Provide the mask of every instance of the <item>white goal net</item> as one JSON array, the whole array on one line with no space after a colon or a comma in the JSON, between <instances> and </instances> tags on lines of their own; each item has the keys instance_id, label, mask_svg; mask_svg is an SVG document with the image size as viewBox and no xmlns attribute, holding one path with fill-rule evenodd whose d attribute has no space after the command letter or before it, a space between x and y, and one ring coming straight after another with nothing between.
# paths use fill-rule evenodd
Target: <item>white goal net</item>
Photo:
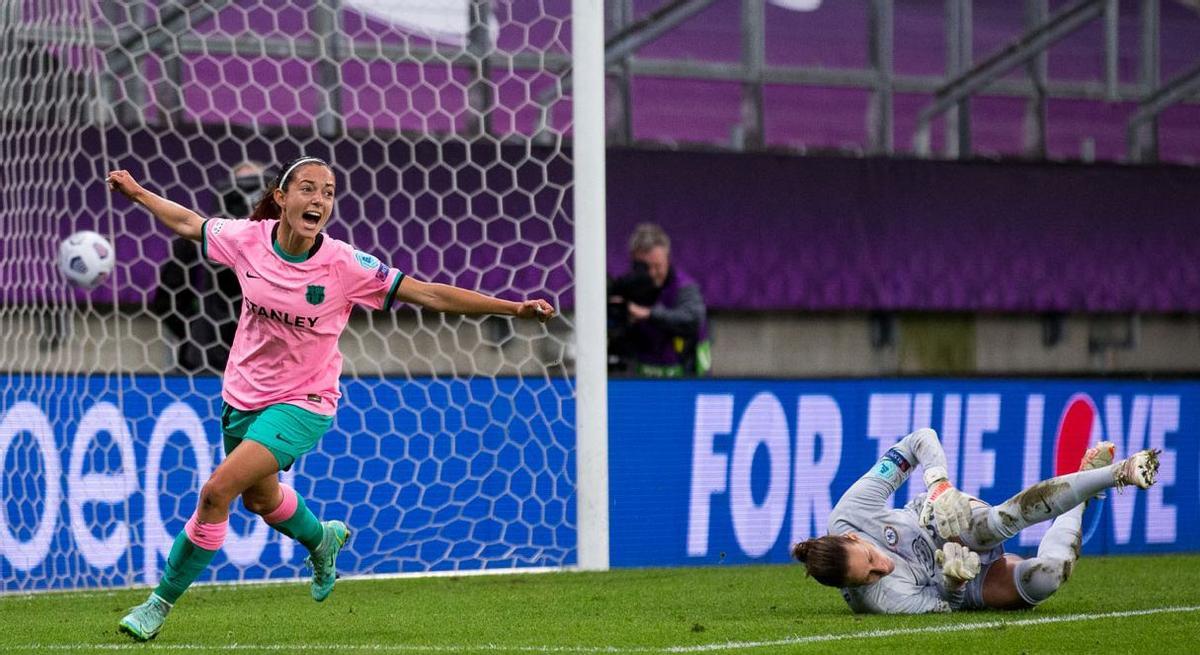
<instances>
[{"instance_id":1,"label":"white goal net","mask_svg":"<svg viewBox=\"0 0 1200 655\"><path fill-rule=\"evenodd\" d=\"M574 167L562 136L569 130L570 0L369 0L108 2L99 0L25 0L0 4L0 234L0 592L154 584L172 541L194 508L199 487L220 460L220 378L239 307L236 278L201 260L196 244L174 240L148 213L110 195L102 181L106 170L124 167L149 188L206 215L243 217L276 165L301 154L323 157L334 166L340 194L327 231L419 279L451 283L512 299L540 296L569 311L573 300L571 194ZM345 360L341 405L333 429L284 476L322 519L344 519L356 532L338 567L349 575L570 566L576 559L574 391L568 342L571 312L545 326L498 319L463 319L403 307L395 312L356 312L340 343ZM302 578L305 552L237 504L226 544L201 580L233 581ZM58 243L80 228L97 230L113 243L118 259L113 276L91 293L70 287L56 269Z\"/></svg>"}]
</instances>

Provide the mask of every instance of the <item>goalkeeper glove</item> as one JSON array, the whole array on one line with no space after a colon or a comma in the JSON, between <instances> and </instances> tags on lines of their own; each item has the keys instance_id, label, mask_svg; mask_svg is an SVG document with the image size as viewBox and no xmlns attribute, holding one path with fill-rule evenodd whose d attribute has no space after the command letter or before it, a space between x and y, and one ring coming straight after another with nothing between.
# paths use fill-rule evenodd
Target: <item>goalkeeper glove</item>
<instances>
[{"instance_id":1,"label":"goalkeeper glove","mask_svg":"<svg viewBox=\"0 0 1200 655\"><path fill-rule=\"evenodd\" d=\"M980 559L977 553L960 544L953 542L947 542L942 548L936 552L935 558L942 571L945 587L952 591L956 591L966 583L974 579L980 572Z\"/></svg>"},{"instance_id":2,"label":"goalkeeper glove","mask_svg":"<svg viewBox=\"0 0 1200 655\"><path fill-rule=\"evenodd\" d=\"M928 492L919 517L921 525L929 525L932 520L938 534L944 539L951 539L966 531L969 525L971 514L968 496L953 487L945 477L940 477L941 471L928 471L925 476Z\"/></svg>"}]
</instances>

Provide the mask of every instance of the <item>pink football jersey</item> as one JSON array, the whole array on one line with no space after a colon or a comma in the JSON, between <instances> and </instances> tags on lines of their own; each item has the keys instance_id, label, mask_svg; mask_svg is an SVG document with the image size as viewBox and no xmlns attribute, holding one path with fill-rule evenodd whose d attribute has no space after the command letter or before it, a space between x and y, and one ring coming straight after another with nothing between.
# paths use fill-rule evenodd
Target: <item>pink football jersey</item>
<instances>
[{"instance_id":1,"label":"pink football jersey","mask_svg":"<svg viewBox=\"0 0 1200 655\"><path fill-rule=\"evenodd\" d=\"M343 359L337 344L355 303L371 309L390 308L404 274L342 241L322 235L306 256L291 256L275 243L278 221L211 219L203 223L202 248L205 256L236 271L243 293L241 313L225 372L222 397L235 408L251 412L279 402L289 404L323 415L334 415L340 395L338 384Z\"/></svg>"}]
</instances>

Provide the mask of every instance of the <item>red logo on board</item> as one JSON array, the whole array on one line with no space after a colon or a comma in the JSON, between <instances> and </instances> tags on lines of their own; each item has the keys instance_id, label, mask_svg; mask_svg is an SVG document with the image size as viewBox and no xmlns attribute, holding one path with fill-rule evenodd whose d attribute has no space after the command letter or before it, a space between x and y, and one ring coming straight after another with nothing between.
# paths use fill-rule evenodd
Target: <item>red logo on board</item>
<instances>
[{"instance_id":1,"label":"red logo on board","mask_svg":"<svg viewBox=\"0 0 1200 655\"><path fill-rule=\"evenodd\" d=\"M1099 412L1091 397L1083 393L1076 393L1068 399L1060 419L1056 437L1054 464L1054 475L1057 476L1078 471L1080 462L1088 447L1093 443L1099 442L1101 429Z\"/></svg>"}]
</instances>

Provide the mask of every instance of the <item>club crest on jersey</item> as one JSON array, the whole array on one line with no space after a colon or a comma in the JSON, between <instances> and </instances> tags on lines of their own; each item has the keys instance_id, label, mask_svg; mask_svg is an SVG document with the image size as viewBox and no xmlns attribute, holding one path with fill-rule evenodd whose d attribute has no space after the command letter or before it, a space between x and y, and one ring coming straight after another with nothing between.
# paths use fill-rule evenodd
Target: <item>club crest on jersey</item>
<instances>
[{"instance_id":1,"label":"club crest on jersey","mask_svg":"<svg viewBox=\"0 0 1200 655\"><path fill-rule=\"evenodd\" d=\"M318 285L307 285L306 300L313 305L317 305L323 302L325 298L325 287Z\"/></svg>"},{"instance_id":2,"label":"club crest on jersey","mask_svg":"<svg viewBox=\"0 0 1200 655\"><path fill-rule=\"evenodd\" d=\"M883 532L884 540L889 548L895 548L898 542L899 538L897 530L892 525L886 525Z\"/></svg>"},{"instance_id":3,"label":"club crest on jersey","mask_svg":"<svg viewBox=\"0 0 1200 655\"><path fill-rule=\"evenodd\" d=\"M376 257L361 251L355 251L354 255L359 264L363 269L370 270L378 266L381 262Z\"/></svg>"}]
</instances>

